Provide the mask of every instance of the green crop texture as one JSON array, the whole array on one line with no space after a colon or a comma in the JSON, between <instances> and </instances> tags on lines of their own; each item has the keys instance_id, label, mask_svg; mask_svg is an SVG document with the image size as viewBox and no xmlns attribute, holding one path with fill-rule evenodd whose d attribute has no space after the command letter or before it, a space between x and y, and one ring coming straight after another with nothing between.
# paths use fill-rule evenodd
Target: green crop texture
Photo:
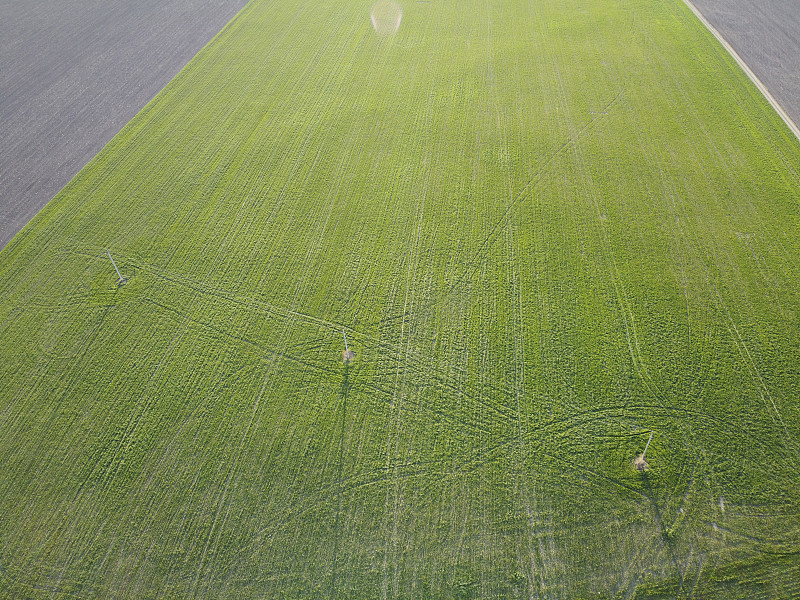
<instances>
[{"instance_id":1,"label":"green crop texture","mask_svg":"<svg viewBox=\"0 0 800 600\"><path fill-rule=\"evenodd\" d=\"M607 0L401 1L402 19L395 35L377 34L370 20L371 1L253 1L3 250L0 263L0 597L18 599L305 598L788 598L800 595L800 144L730 57L680 0ZM653 432L644 473L631 466ZM356 358L343 364L343 329ZM119 286L107 249L128 281Z\"/></svg>"}]
</instances>

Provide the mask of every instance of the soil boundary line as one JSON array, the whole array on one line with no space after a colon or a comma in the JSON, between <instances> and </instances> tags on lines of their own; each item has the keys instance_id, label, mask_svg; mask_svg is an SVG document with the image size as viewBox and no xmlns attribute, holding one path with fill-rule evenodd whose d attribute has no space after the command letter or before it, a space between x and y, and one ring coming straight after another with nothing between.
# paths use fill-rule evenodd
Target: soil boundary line
<instances>
[{"instance_id":1,"label":"soil boundary line","mask_svg":"<svg viewBox=\"0 0 800 600\"><path fill-rule=\"evenodd\" d=\"M707 28L720 42L753 82L776 111L786 124L798 140L800 140L800 129L772 95L766 87L722 35L703 15L694 5L690 0L683 1Z\"/></svg>"}]
</instances>

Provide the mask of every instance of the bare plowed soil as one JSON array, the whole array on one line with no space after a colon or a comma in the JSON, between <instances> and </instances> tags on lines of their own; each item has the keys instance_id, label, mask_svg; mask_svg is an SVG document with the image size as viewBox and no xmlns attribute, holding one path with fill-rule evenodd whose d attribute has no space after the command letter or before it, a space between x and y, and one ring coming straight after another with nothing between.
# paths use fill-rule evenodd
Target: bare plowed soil
<instances>
[{"instance_id":1,"label":"bare plowed soil","mask_svg":"<svg viewBox=\"0 0 800 600\"><path fill-rule=\"evenodd\" d=\"M795 123L800 123L800 34L800 2L781 0L691 0L708 21L719 31L766 87Z\"/></svg>"},{"instance_id":2,"label":"bare plowed soil","mask_svg":"<svg viewBox=\"0 0 800 600\"><path fill-rule=\"evenodd\" d=\"M144 0L133 2L118 0L63 0L59 2L0 0L0 187L0 248L4 247L13 236L246 4L246 0Z\"/></svg>"}]
</instances>

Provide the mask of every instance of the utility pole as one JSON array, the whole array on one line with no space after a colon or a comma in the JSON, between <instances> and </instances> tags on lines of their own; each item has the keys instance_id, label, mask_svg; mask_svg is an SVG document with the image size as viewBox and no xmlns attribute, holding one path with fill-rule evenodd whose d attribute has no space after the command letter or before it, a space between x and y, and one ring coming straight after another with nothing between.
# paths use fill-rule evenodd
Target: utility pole
<instances>
[{"instance_id":1,"label":"utility pole","mask_svg":"<svg viewBox=\"0 0 800 600\"><path fill-rule=\"evenodd\" d=\"M343 327L343 334L345 346L345 350L343 353L343 360L347 363L354 358L354 352L350 351L347 343L346 333Z\"/></svg>"},{"instance_id":2,"label":"utility pole","mask_svg":"<svg viewBox=\"0 0 800 600\"><path fill-rule=\"evenodd\" d=\"M638 471L643 472L648 469L648 464L644 458L650 443L652 440L654 432L651 431L650 437L642 454L635 457L633 461L633 465Z\"/></svg>"},{"instance_id":3,"label":"utility pole","mask_svg":"<svg viewBox=\"0 0 800 600\"><path fill-rule=\"evenodd\" d=\"M646 453L650 443L652 440L654 432L651 432L650 437L642 454L642 459L644 459Z\"/></svg>"},{"instance_id":4,"label":"utility pole","mask_svg":"<svg viewBox=\"0 0 800 600\"><path fill-rule=\"evenodd\" d=\"M110 253L111 252L107 250L107 254L113 265L119 277L118 281L116 282L118 283L122 282L124 279L116 265Z\"/></svg>"}]
</instances>

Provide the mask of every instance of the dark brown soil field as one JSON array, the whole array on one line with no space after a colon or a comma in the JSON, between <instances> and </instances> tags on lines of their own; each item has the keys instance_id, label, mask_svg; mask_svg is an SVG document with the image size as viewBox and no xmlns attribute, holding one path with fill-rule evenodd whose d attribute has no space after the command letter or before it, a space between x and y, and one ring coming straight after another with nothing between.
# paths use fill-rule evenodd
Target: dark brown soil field
<instances>
[{"instance_id":1,"label":"dark brown soil field","mask_svg":"<svg viewBox=\"0 0 800 600\"><path fill-rule=\"evenodd\" d=\"M800 4L795 0L691 0L711 24L720 32L771 93L796 124L800 124Z\"/></svg>"},{"instance_id":2,"label":"dark brown soil field","mask_svg":"<svg viewBox=\"0 0 800 600\"><path fill-rule=\"evenodd\" d=\"M248 0L61 0L53 3L42 0L0 0L0 250L19 230L246 4Z\"/></svg>"}]
</instances>

